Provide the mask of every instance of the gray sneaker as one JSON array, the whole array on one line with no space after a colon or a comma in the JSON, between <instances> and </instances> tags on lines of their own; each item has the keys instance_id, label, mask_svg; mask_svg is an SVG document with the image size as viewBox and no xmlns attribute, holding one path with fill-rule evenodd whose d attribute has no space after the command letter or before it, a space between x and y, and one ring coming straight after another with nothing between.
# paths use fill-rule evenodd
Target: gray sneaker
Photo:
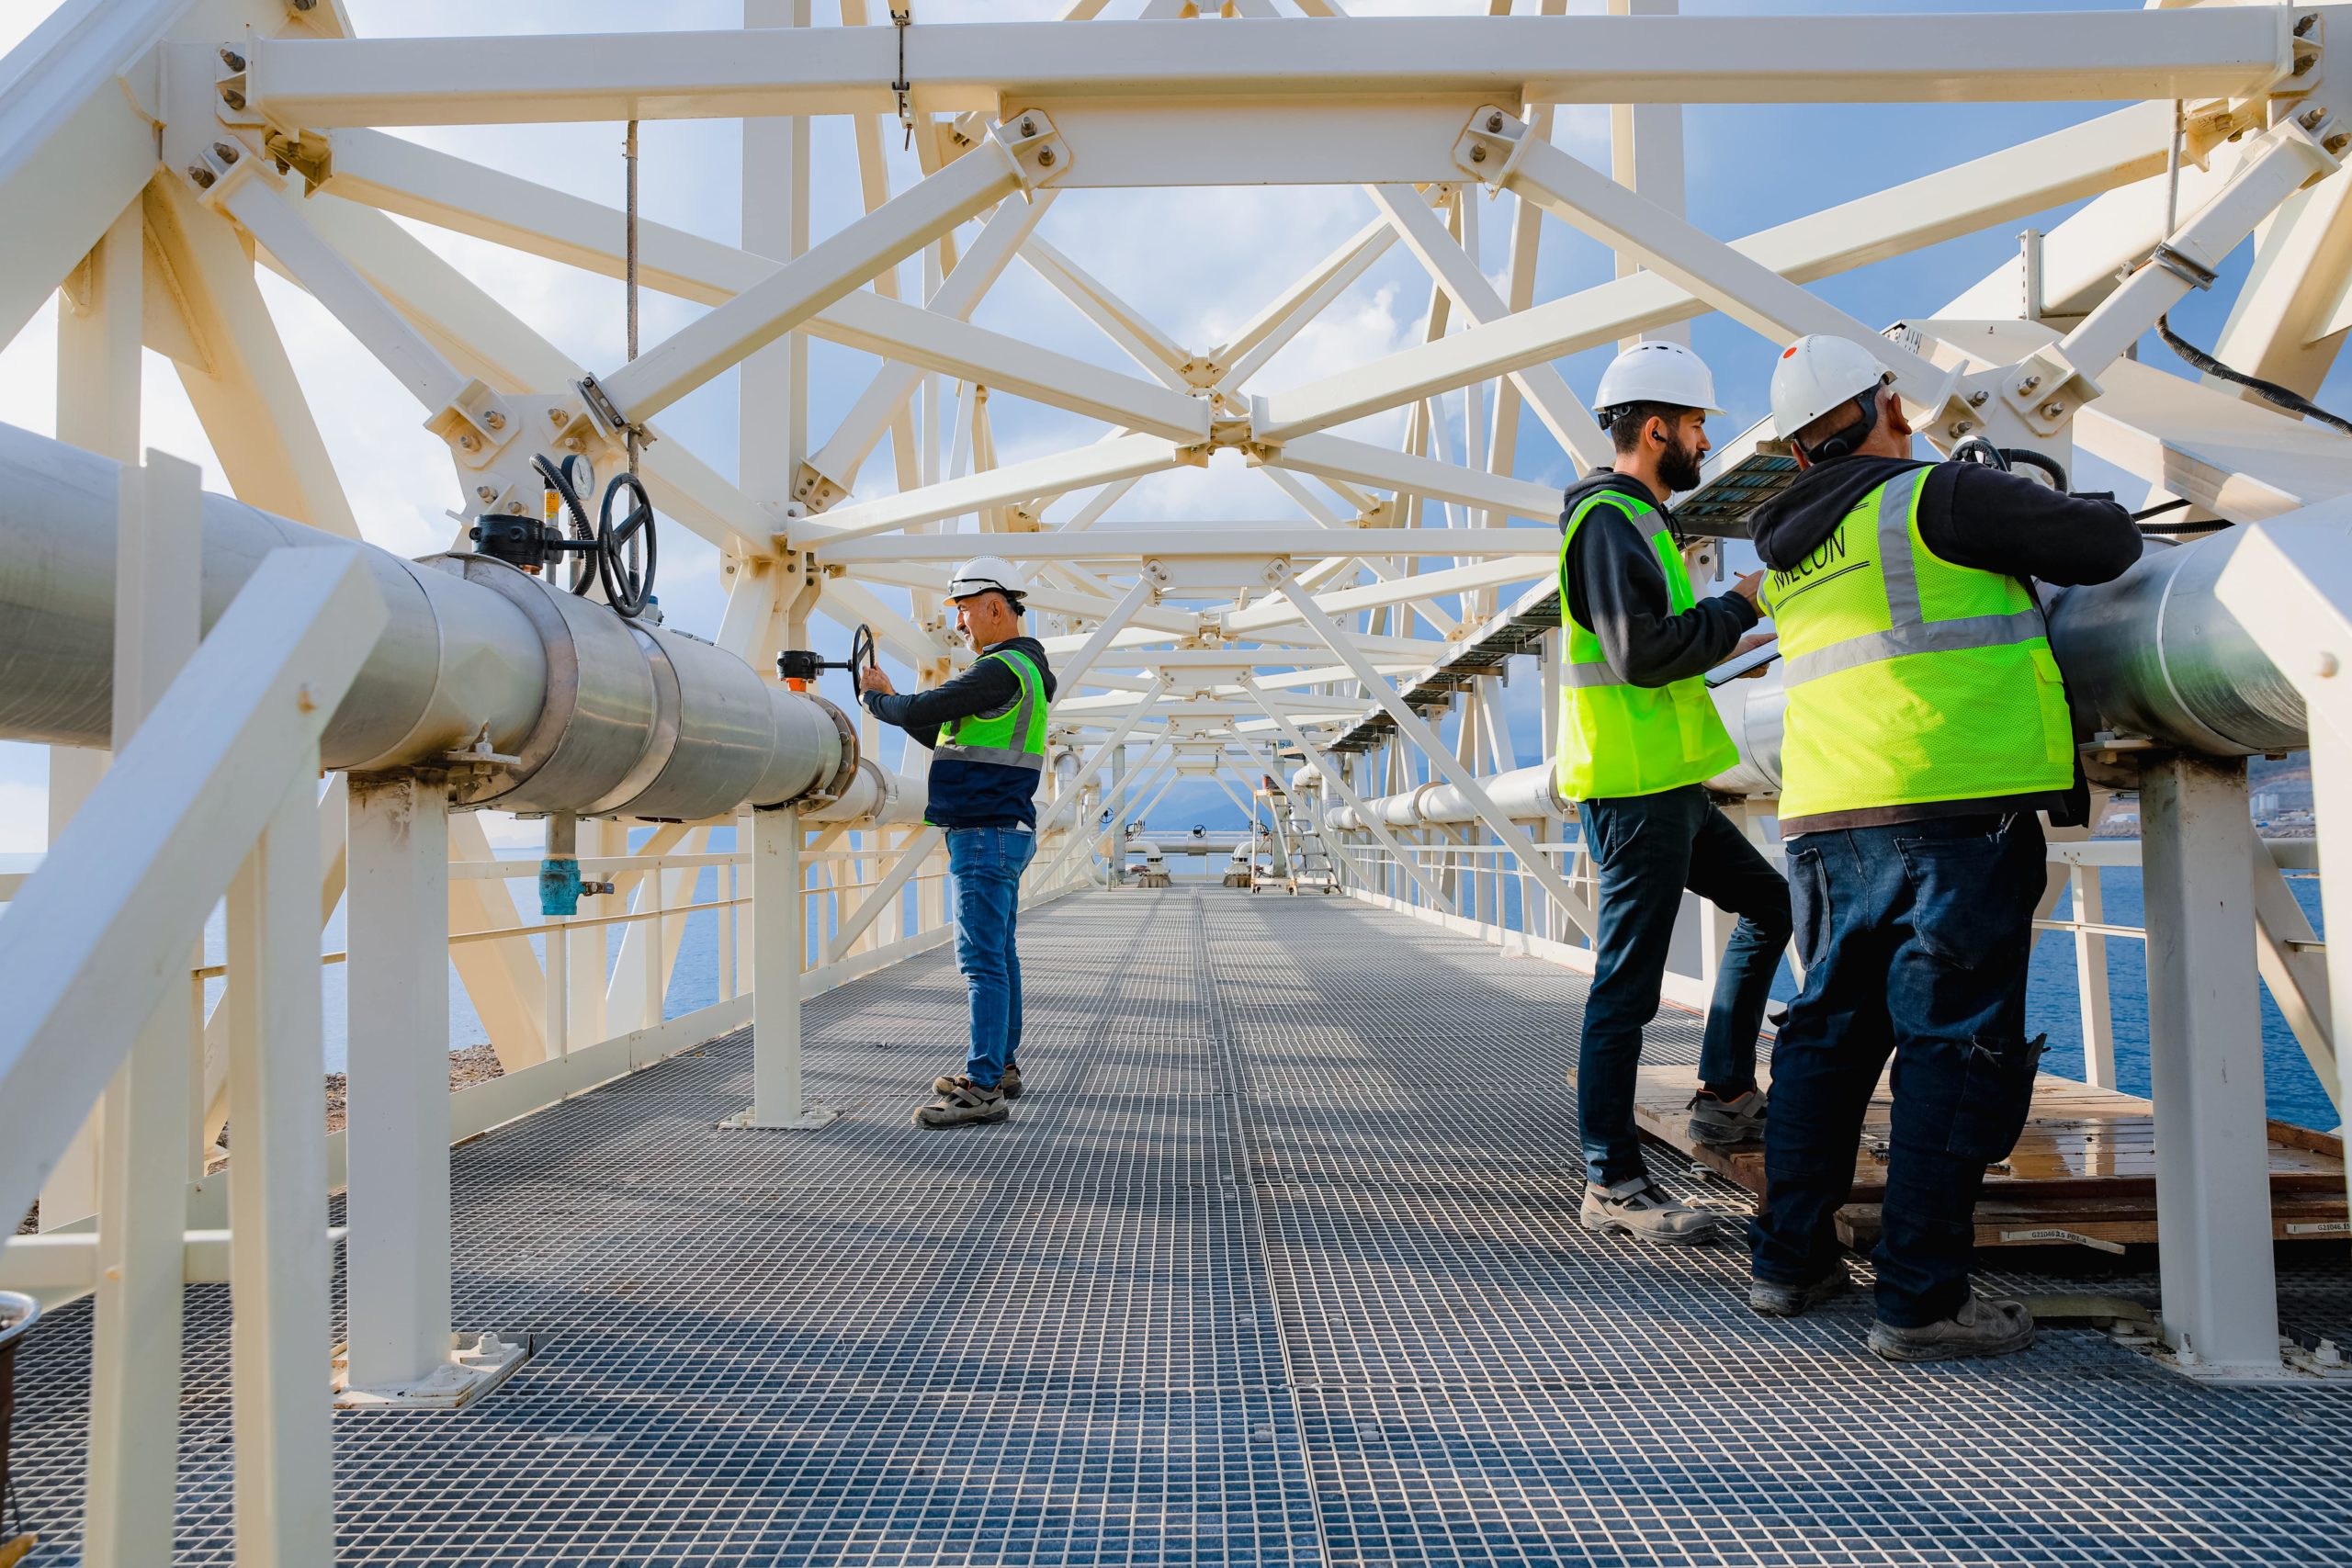
<instances>
[{"instance_id":1,"label":"gray sneaker","mask_svg":"<svg viewBox=\"0 0 2352 1568\"><path fill-rule=\"evenodd\" d=\"M1687 1134L1695 1142L1713 1146L1725 1146L1758 1141L1763 1137L1767 1114L1767 1100L1762 1091L1753 1089L1728 1101L1700 1092L1690 1102Z\"/></svg>"},{"instance_id":2,"label":"gray sneaker","mask_svg":"<svg viewBox=\"0 0 2352 1568\"><path fill-rule=\"evenodd\" d=\"M1645 1241L1670 1245L1693 1245L1713 1239L1718 1226L1717 1216L1674 1201L1657 1188L1645 1175L1606 1188L1589 1183L1580 1209L1580 1221L1586 1229L1607 1234L1622 1234Z\"/></svg>"},{"instance_id":3,"label":"gray sneaker","mask_svg":"<svg viewBox=\"0 0 2352 1568\"><path fill-rule=\"evenodd\" d=\"M1016 1063L1008 1065L997 1087L1006 1100L1019 1099L1023 1092L1023 1083L1020 1066ZM942 1075L933 1081L934 1093L944 1096L951 1092L956 1085L964 1080L961 1076Z\"/></svg>"},{"instance_id":4,"label":"gray sneaker","mask_svg":"<svg viewBox=\"0 0 2352 1568\"><path fill-rule=\"evenodd\" d=\"M1852 1287L1851 1276L1842 1262L1838 1262L1822 1278L1808 1285L1789 1285L1752 1278L1747 1303L1753 1311L1764 1315L1792 1317L1802 1315L1807 1309L1842 1296Z\"/></svg>"},{"instance_id":5,"label":"gray sneaker","mask_svg":"<svg viewBox=\"0 0 2352 1568\"><path fill-rule=\"evenodd\" d=\"M952 1079L952 1087L941 1093L939 1101L914 1111L914 1122L926 1128L944 1128L979 1123L1001 1122L1009 1118L1010 1107L1002 1094L996 1089L984 1089L973 1085L967 1077Z\"/></svg>"},{"instance_id":6,"label":"gray sneaker","mask_svg":"<svg viewBox=\"0 0 2352 1568\"><path fill-rule=\"evenodd\" d=\"M1874 1324L1868 1339L1870 1349L1883 1359L1902 1363L2008 1354L2025 1349L2034 1342L2037 1328L2030 1312L2022 1302L1972 1294L1951 1317L1917 1327L1898 1327L1881 1321Z\"/></svg>"}]
</instances>

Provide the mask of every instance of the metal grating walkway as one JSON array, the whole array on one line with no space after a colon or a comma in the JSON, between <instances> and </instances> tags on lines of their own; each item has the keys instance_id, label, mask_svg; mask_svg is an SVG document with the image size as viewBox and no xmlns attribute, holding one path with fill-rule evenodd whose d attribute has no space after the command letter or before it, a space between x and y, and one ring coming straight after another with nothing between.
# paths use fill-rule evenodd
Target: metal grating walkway
<instances>
[{"instance_id":1,"label":"metal grating walkway","mask_svg":"<svg viewBox=\"0 0 2352 1568\"><path fill-rule=\"evenodd\" d=\"M1653 1253L1579 1231L1566 1066L1582 987L1573 976L1359 905L1179 888L1072 899L1031 918L1023 943L1031 1090L1010 1126L930 1134L907 1120L929 1078L960 1052L961 983L937 954L813 1000L806 1021L815 1093L852 1113L819 1134L717 1133L711 1124L749 1098L749 1048L738 1035L456 1150L458 1325L539 1335L539 1355L483 1407L457 1416L346 1415L337 1420L342 1562L421 1564L1383 1563L2323 1563L2352 1559L2352 1388L2223 1392L2182 1382L2093 1334L2060 1332L2002 1363L1894 1370L1861 1351L1862 1300L1783 1325L1747 1313L1737 1250ZM28 1348L17 1431L28 1517L54 1531L78 1506L87 1313L56 1317ZM187 1562L229 1561L226 1324L221 1287L191 1291L182 1549ZM2346 1337L2352 1279L2339 1249L2281 1280L2290 1317ZM1743 1211L1743 1198L1662 1156L1657 1168L1699 1201ZM1653 1034L1657 1059L1694 1058L1696 1032L1670 1013Z\"/></svg>"}]
</instances>

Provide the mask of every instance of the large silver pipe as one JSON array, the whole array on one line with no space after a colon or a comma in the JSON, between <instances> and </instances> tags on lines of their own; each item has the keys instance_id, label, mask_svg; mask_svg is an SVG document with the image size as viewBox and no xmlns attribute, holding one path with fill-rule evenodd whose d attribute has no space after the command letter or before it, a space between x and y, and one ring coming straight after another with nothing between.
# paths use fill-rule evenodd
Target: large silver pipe
<instances>
[{"instance_id":1,"label":"large silver pipe","mask_svg":"<svg viewBox=\"0 0 2352 1568\"><path fill-rule=\"evenodd\" d=\"M1478 780L1480 786L1505 817L1514 821L1566 821L1573 816L1571 807L1557 795L1553 766L1541 763ZM1401 828L1465 824L1478 819L1478 813L1464 793L1449 783L1425 784L1411 791L1365 800L1365 806L1385 827ZM1353 807L1343 804L1328 811L1325 819L1329 831L1355 831L1363 827L1361 817Z\"/></svg>"},{"instance_id":2,"label":"large silver pipe","mask_svg":"<svg viewBox=\"0 0 2352 1568\"><path fill-rule=\"evenodd\" d=\"M846 718L822 700L768 682L734 656L680 632L633 621L492 559L463 555L409 561L366 544L338 538L210 493L202 502L201 619L209 630L270 550L287 547L356 550L390 611L387 627L322 738L322 760L331 770L372 771L442 766L486 739L490 752L514 761L458 767L451 779L458 805L687 820L835 792L855 769L854 738ZM104 747L110 738L118 464L64 444L0 424L0 738Z\"/></svg>"},{"instance_id":3,"label":"large silver pipe","mask_svg":"<svg viewBox=\"0 0 2352 1568\"><path fill-rule=\"evenodd\" d=\"M2103 732L2205 754L2236 756L2299 750L2307 744L2305 708L2297 692L2213 592L2219 576L2246 535L2230 528L2189 544L2151 541L2139 562L2112 583L2045 592L2052 645L2075 708L2078 740ZM1776 795L1781 789L1780 751L1786 699L1776 667L1763 680L1730 682L1713 695L1742 754L1741 763L1708 783L1719 792L1747 795ZM2273 524L2273 527L2342 527L2342 524Z\"/></svg>"}]
</instances>

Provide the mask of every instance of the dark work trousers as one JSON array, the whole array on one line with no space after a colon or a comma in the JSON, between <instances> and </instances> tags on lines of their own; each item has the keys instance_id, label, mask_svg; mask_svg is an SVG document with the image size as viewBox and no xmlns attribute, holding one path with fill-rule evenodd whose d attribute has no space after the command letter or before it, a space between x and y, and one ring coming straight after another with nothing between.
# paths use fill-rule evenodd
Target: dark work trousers
<instances>
[{"instance_id":1,"label":"dark work trousers","mask_svg":"<svg viewBox=\"0 0 2352 1568\"><path fill-rule=\"evenodd\" d=\"M2034 909L2044 884L2044 840L2038 818L2024 815L1962 817L1862 829L1802 834L1787 845L1804 985L1777 1035L1767 1133L1767 1201L1750 1231L1757 1278L1796 1285L1820 1280L1839 1258L1833 1218L1850 1192L1862 1120L1892 1054L1892 1127L1877 1264L1877 1316L1894 1326L1916 1327L1949 1317L1966 1301L1975 1203L1986 1166L2009 1155L2027 1117L2041 1041L2024 1037L2024 1010Z\"/></svg>"},{"instance_id":2,"label":"dark work trousers","mask_svg":"<svg viewBox=\"0 0 2352 1568\"><path fill-rule=\"evenodd\" d=\"M1740 918L1727 946L1705 1026L1699 1074L1703 1084L1734 1089L1754 1082L1756 1043L1773 981L1792 928L1788 884L1712 803L1703 786L1694 784L1649 795L1580 802L1578 815L1595 862L1598 884L1595 972L1585 1008L1578 1056L1577 1096L1588 1180L1613 1186L1645 1174L1633 1111L1645 1028L1654 1019L1685 888Z\"/></svg>"}]
</instances>

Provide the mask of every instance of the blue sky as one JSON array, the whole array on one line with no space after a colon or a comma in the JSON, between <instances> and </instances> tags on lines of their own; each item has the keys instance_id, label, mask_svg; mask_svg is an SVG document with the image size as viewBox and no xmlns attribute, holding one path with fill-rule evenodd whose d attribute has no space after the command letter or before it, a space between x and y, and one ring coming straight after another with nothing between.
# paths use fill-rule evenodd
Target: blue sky
<instances>
[{"instance_id":1,"label":"blue sky","mask_svg":"<svg viewBox=\"0 0 2352 1568\"><path fill-rule=\"evenodd\" d=\"M1232 187L1214 190L1069 192L1038 231L1187 345L1207 348L1373 216L1369 199L1353 188ZM2094 117L2111 104L1704 107L1686 111L1689 216L1709 232L1732 237ZM442 444L423 432L416 405L306 298L265 272L262 283L371 540L410 555L442 547L458 494ZM620 285L420 226L415 231L561 346L592 366L622 357ZM1277 389L1374 358L1418 339L1428 281L1400 246L1261 376L1257 389ZM643 208L648 218L733 243L741 177L737 121L650 122L643 130ZM1873 324L1933 310L2016 254L2018 224L1954 241L1820 283L1824 297ZM617 125L413 131L416 139L617 205L622 191ZM446 0L345 0L363 35L623 30L643 26L647 6L613 0L493 8ZM1290 514L1262 479L1224 461L1142 484L1114 517L1215 520ZM1124 369L1124 356L1032 274L1016 265L975 316L983 324ZM1710 318L1696 324L1695 344L1713 365L1734 433L1762 415L1773 347L1736 323ZM46 432L53 420L52 326L45 315L0 357L0 419ZM47 755L39 748L0 744L0 852L40 848ZM720 605L713 551L674 528L665 535L662 600L674 623L707 634ZM736 464L732 374L690 396L663 418L671 434L726 473ZM990 401L1001 462L1091 439L1100 427L1001 394ZM859 211L847 123L820 122L814 226L821 235ZM819 444L873 370L874 360L822 343L812 345L812 444ZM1538 299L1602 282L1613 270L1608 252L1556 222L1547 226ZM210 455L166 366L150 355L146 441L209 463ZM920 0L921 21L1043 19L1059 14L1067 0ZM2183 304L2175 324L2211 343L2245 263L2242 250L2222 287ZM1557 138L1572 153L1607 165L1607 110L1566 110ZM741 17L737 0L672 0L658 15L674 28L732 28ZM1890 5L1685 2L1691 14L1883 13ZM1530 419L1521 430L1521 475L1558 482L1570 471L1551 437ZM1484 14L1486 0L1350 0L1355 14ZM1227 820L1232 807L1204 784L1171 795L1163 821ZM1519 680L1507 694L1522 762L1534 761L1533 681ZM643 335L655 342L695 316L699 308L649 293ZM2059 8L2016 0L1907 0L1904 11L2035 11ZM1487 269L1502 268L1510 204L1481 209ZM0 48L12 43L53 7L22 0L0 13ZM1587 396L1609 354L1597 350L1559 366L1571 385ZM888 489L888 450L878 452L860 492ZM1401 421L1389 418L1350 433L1393 441ZM2137 9L2125 0L2069 0L2066 9ZM910 156L896 157L894 190L916 178ZM1109 16L1133 15L1140 0L1114 0ZM2150 342L2148 360L2173 369L2169 355Z\"/></svg>"}]
</instances>

